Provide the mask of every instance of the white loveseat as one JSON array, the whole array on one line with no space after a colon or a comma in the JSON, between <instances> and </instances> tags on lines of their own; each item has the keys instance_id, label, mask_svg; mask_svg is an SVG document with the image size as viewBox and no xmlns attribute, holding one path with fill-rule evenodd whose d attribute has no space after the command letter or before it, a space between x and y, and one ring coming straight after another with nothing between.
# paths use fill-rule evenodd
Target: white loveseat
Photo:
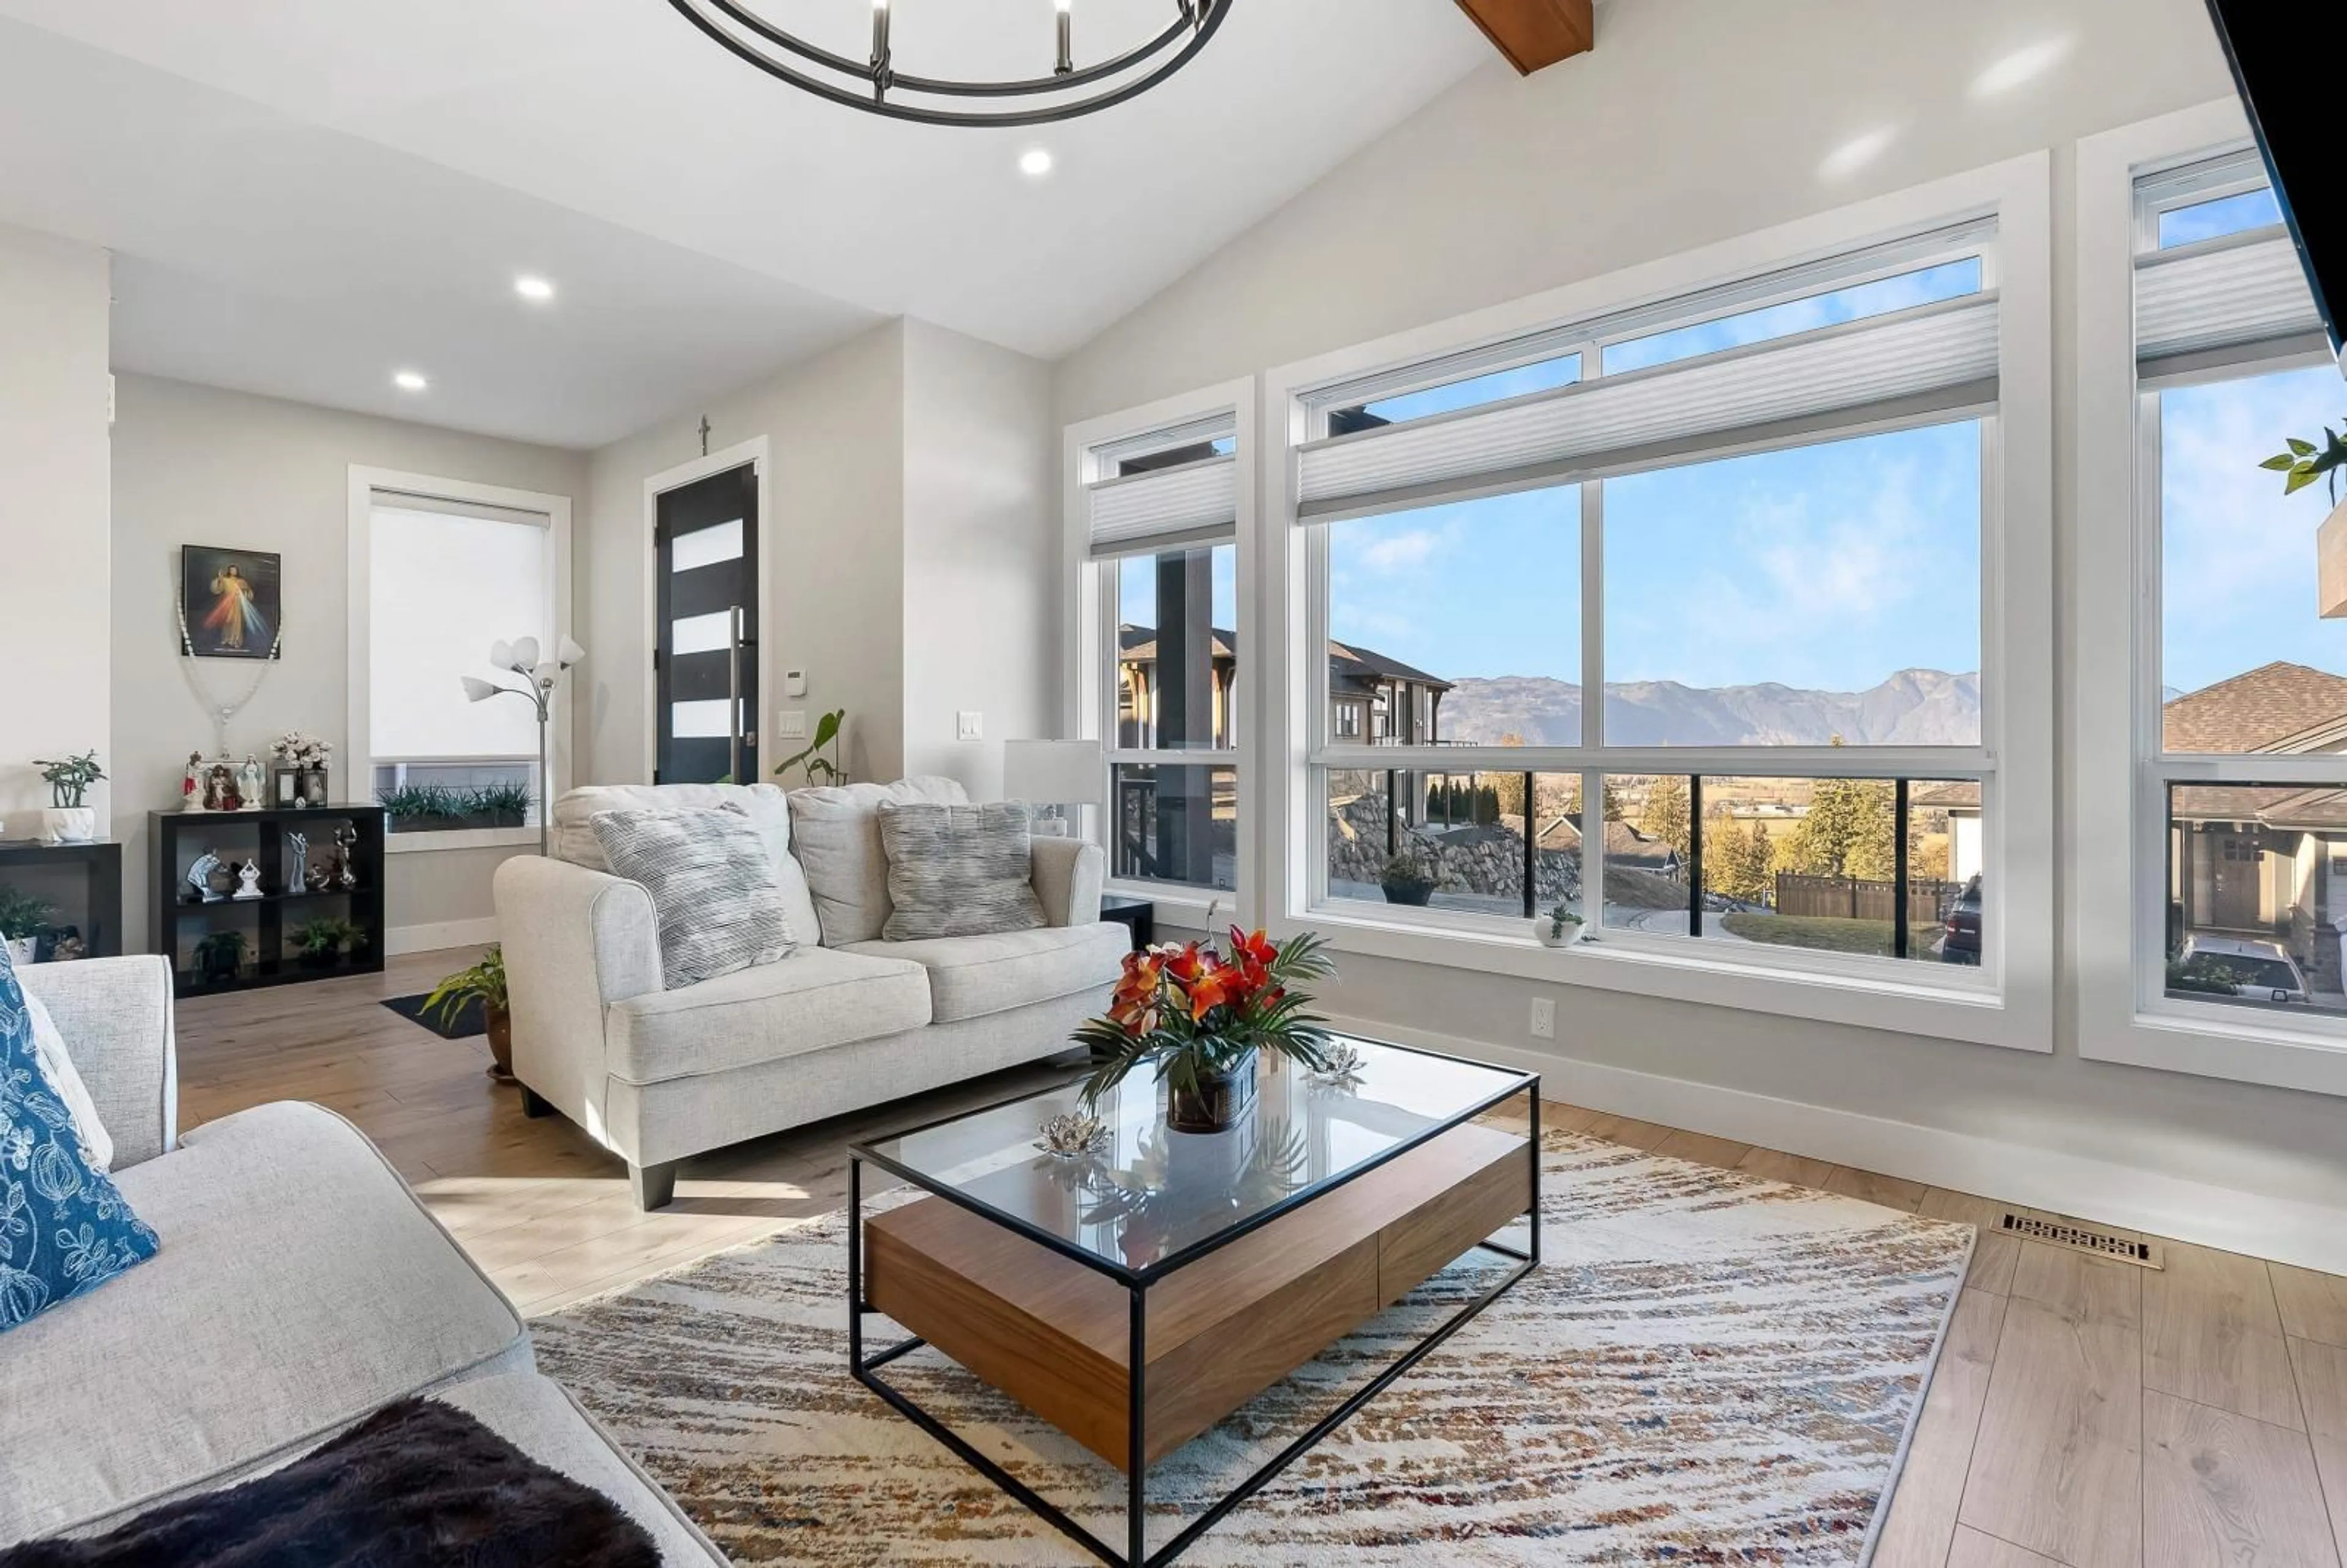
<instances>
[{"instance_id":1,"label":"white loveseat","mask_svg":"<svg viewBox=\"0 0 2347 1568\"><path fill-rule=\"evenodd\" d=\"M1034 840L1032 881L1049 925L1040 929L907 943L879 939L890 908L876 814L884 801L967 803L961 785L948 778L784 792L772 785L598 786L570 791L555 804L553 856L508 858L496 872L495 897L512 999L514 1068L533 1113L558 1109L628 1162L638 1203L649 1211L671 1201L677 1163L688 1156L1061 1052L1076 1025L1102 1009L1129 942L1125 927L1098 921L1105 860L1098 846L1064 838ZM597 811L650 806L707 806L731 802L748 814L774 859L799 951L785 960L665 990L652 901L642 886L610 876L589 821Z\"/></svg>"},{"instance_id":2,"label":"white loveseat","mask_svg":"<svg viewBox=\"0 0 2347 1568\"><path fill-rule=\"evenodd\" d=\"M558 1385L537 1373L522 1321L357 1130L316 1105L275 1102L226 1116L177 1138L170 967L152 956L26 967L23 986L47 1005L115 1147L113 1173L127 1202L160 1236L158 1254L87 1295L65 1301L0 1336L0 1549L33 1537L103 1532L174 1498L218 1489L296 1459L391 1401L417 1395L463 1409L541 1462L610 1497L653 1536L667 1567L723 1565L726 1560Z\"/></svg>"}]
</instances>

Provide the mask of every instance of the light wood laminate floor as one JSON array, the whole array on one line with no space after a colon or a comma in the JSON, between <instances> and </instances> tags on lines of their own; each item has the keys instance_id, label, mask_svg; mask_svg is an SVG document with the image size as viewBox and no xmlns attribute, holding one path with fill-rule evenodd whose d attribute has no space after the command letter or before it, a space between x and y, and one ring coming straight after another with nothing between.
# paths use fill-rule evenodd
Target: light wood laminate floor
<instances>
[{"instance_id":1,"label":"light wood laminate floor","mask_svg":"<svg viewBox=\"0 0 2347 1568\"><path fill-rule=\"evenodd\" d=\"M2347 1531L2347 1279L2170 1242L2162 1273L1997 1235L1983 1235L1875 1560L1879 1568L2340 1568ZM464 950L396 958L383 975L185 1001L178 1009L183 1128L276 1099L313 1100L341 1112L369 1134L489 1275L532 1316L838 1210L844 1204L848 1141L1061 1079L1047 1068L1013 1071L905 1104L754 1142L686 1163L672 1207L649 1215L633 1207L622 1164L561 1118L525 1119L515 1090L488 1081L485 1041L445 1041L376 1004L383 998L418 992L475 955ZM1948 1219L1993 1225L2003 1206L1976 1196L1560 1103L1544 1105L1549 1125Z\"/></svg>"}]
</instances>

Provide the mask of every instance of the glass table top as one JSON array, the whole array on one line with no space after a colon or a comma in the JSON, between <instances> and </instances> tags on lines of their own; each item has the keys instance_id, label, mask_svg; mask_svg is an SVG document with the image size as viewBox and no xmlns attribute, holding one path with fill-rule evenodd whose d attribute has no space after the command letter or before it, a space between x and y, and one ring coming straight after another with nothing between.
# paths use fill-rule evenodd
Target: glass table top
<instances>
[{"instance_id":1,"label":"glass table top","mask_svg":"<svg viewBox=\"0 0 2347 1568\"><path fill-rule=\"evenodd\" d=\"M1051 1115L1080 1110L1080 1084L1040 1093L853 1148L852 1152L897 1169L934 1191L951 1191L1005 1224L1126 1278L1164 1272L1216 1237L1295 1207L1368 1166L1426 1140L1532 1084L1533 1075L1348 1037L1340 1037L1360 1052L1360 1065L1343 1081L1323 1081L1285 1059L1261 1058L1257 1105L1236 1128L1214 1135L1172 1132L1165 1127L1165 1091L1146 1066L1134 1071L1094 1110L1109 1130L1106 1143L1092 1155L1062 1159L1038 1148L1040 1123Z\"/></svg>"}]
</instances>

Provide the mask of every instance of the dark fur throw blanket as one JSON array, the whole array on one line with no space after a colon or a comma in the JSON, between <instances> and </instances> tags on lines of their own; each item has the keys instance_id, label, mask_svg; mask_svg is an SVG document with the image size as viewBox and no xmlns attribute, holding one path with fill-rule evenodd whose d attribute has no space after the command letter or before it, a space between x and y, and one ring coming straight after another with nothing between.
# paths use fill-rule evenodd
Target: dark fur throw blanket
<instances>
[{"instance_id":1,"label":"dark fur throw blanket","mask_svg":"<svg viewBox=\"0 0 2347 1568\"><path fill-rule=\"evenodd\" d=\"M227 1489L166 1503L100 1537L36 1541L0 1551L0 1568L657 1568L660 1555L648 1533L609 1499L529 1458L467 1414L433 1401L409 1399L395 1403L291 1466Z\"/></svg>"}]
</instances>

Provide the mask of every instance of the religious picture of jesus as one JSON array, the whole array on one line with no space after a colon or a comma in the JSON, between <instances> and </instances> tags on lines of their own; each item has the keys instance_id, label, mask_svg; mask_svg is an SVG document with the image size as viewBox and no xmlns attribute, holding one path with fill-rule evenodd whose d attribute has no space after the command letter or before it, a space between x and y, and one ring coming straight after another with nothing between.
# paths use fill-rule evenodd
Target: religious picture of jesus
<instances>
[{"instance_id":1,"label":"religious picture of jesus","mask_svg":"<svg viewBox=\"0 0 2347 1568\"><path fill-rule=\"evenodd\" d=\"M281 558L273 553L188 546L181 549L181 624L183 653L199 658L270 659L278 655L281 607Z\"/></svg>"}]
</instances>

